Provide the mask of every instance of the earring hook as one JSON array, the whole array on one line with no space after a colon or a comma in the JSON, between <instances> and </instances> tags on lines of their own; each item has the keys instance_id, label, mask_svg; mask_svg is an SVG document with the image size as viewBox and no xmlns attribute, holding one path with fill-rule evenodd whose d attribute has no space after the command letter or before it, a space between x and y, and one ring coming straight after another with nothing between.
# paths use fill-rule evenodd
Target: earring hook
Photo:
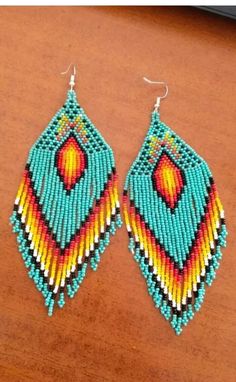
<instances>
[{"instance_id":1,"label":"earring hook","mask_svg":"<svg viewBox=\"0 0 236 382\"><path fill-rule=\"evenodd\" d=\"M69 85L70 85L70 90L74 90L73 89L75 85L76 68L76 66L72 63L70 63L70 64L67 69L66 71L62 72L61 71L61 75L66 75L73 64L74 66L73 74L71 74Z\"/></svg>"},{"instance_id":2,"label":"earring hook","mask_svg":"<svg viewBox=\"0 0 236 382\"><path fill-rule=\"evenodd\" d=\"M158 112L160 107L160 103L161 99L163 99L167 97L169 91L167 83L163 81L154 81L147 79L149 78L143 77L143 80L150 84L157 84L164 85L165 87L165 94L162 96L157 97L156 102L154 106L154 110L157 112Z\"/></svg>"}]
</instances>

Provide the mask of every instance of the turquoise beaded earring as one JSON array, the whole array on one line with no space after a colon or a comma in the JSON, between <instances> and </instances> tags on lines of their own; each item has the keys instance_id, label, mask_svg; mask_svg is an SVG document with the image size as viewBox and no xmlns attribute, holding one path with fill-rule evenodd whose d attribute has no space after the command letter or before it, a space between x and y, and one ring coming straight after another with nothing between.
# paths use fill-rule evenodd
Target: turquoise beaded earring
<instances>
[{"instance_id":1,"label":"turquoise beaded earring","mask_svg":"<svg viewBox=\"0 0 236 382\"><path fill-rule=\"evenodd\" d=\"M70 87L65 104L56 114L31 149L14 205L14 210L10 220L17 237L19 248L26 266L29 270L29 275L34 281L38 290L43 294L49 315L52 315L55 302L62 308L65 302L64 296L66 292L71 299L78 290L85 276L89 263L93 270L96 270L102 254L109 243L110 237L122 223L120 215L117 187L117 178L113 153L110 147L89 119L77 101L76 94L74 90L76 73L74 68L74 72L71 76Z\"/></svg>"},{"instance_id":2,"label":"turquoise beaded earring","mask_svg":"<svg viewBox=\"0 0 236 382\"><path fill-rule=\"evenodd\" d=\"M221 247L226 245L226 229L223 209L212 175L206 162L189 146L167 126L160 120L159 111L160 101L167 96L168 90L167 84L143 79L148 82L166 85L166 94L162 97L158 97L152 115L150 127L138 156L132 165L126 179L123 195L123 203L124 213L129 239L129 247L139 265L147 283L149 293L162 314L171 324L176 334L180 334L182 330L194 316L194 312L199 310L203 301L205 293L205 285L210 285L214 279L221 257Z\"/></svg>"}]
</instances>

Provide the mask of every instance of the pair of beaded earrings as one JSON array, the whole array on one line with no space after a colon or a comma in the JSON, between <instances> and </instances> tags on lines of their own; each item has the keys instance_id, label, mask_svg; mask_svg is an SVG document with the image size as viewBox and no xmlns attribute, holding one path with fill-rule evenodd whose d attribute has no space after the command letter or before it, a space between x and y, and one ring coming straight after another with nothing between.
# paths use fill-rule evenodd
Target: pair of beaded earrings
<instances>
[{"instance_id":1,"label":"pair of beaded earrings","mask_svg":"<svg viewBox=\"0 0 236 382\"><path fill-rule=\"evenodd\" d=\"M109 243L111 237L122 224L118 197L117 178L114 158L112 150L89 119L77 101L75 90L75 68L70 80L70 89L65 103L52 119L47 127L31 149L14 205L14 210L10 220L17 235L19 250L37 288L43 295L50 316L56 303L62 308L65 303L65 294L72 298L78 290L86 274L89 264L92 269L96 270L102 254ZM166 97L168 90L166 85L166 94L162 97L158 97L152 115L150 127L142 147L127 176L123 193L123 210L129 238L129 248L139 265L147 283L149 293L162 314L171 324L176 333L180 334L182 329L199 309L203 301L205 293L205 285L211 285L221 258L221 247L226 245L226 229L223 210L212 175L205 161L167 126L160 120L159 113L160 100ZM158 83L145 79L149 83Z\"/></svg>"}]
</instances>

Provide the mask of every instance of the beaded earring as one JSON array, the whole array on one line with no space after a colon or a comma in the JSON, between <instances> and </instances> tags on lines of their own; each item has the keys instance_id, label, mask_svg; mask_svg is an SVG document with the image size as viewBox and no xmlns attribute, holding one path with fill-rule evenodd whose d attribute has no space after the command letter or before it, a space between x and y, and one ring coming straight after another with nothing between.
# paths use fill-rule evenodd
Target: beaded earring
<instances>
[{"instance_id":1,"label":"beaded earring","mask_svg":"<svg viewBox=\"0 0 236 382\"><path fill-rule=\"evenodd\" d=\"M110 147L89 119L77 101L74 89L76 72L74 66L74 72L71 76L70 87L65 104L56 114L31 149L14 205L14 210L10 220L17 237L19 248L26 266L29 270L29 277L33 279L38 290L43 294L49 315L52 315L55 302L62 308L65 302L65 294L72 298L78 290L85 276L89 263L92 269L96 270L102 254L109 243L110 237L122 223L120 215L117 187L117 177L113 153Z\"/></svg>"},{"instance_id":2,"label":"beaded earring","mask_svg":"<svg viewBox=\"0 0 236 382\"><path fill-rule=\"evenodd\" d=\"M169 322L178 335L194 316L194 312L199 310L204 299L206 285L210 286L215 277L219 262L222 256L220 248L226 246L226 238L227 234L223 209L212 175L206 162L189 146L167 126L160 120L159 111L160 101L167 96L168 88L165 83L160 83L166 86L166 94L162 97L158 97L152 115L150 128L146 136L142 147L127 176L123 193L123 203L124 215L129 238L129 247L140 267L155 305ZM159 83L145 79L148 83Z\"/></svg>"}]
</instances>

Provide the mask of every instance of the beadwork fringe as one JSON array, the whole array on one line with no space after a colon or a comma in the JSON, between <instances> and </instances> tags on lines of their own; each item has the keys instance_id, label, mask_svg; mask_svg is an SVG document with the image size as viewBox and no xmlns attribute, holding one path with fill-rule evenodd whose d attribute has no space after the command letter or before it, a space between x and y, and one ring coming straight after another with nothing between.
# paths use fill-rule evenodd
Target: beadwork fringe
<instances>
[{"instance_id":1,"label":"beadwork fringe","mask_svg":"<svg viewBox=\"0 0 236 382\"><path fill-rule=\"evenodd\" d=\"M221 247L225 247L227 234L223 208L210 172L206 164L201 160L200 172L192 168L190 176L182 169L182 196L180 191L171 206L171 198L174 194L173 188L166 193L168 186L156 192L156 188L166 180L160 178L161 169L159 171L157 184L151 179L164 153L170 155L171 165L168 158L164 165L172 168L176 165L178 172L175 180L181 185L179 162L175 159L178 152L178 158L185 153L196 153L159 120L159 116L154 112L151 126L141 151L128 174L123 195L123 204L124 216L129 238L129 248L140 267L142 273L146 280L148 291L156 306L170 323L177 335L181 333L183 328L200 308L205 296L205 285L211 285L215 277L222 256ZM187 209L182 209L181 204L181 197L196 201ZM146 173L138 172L146 158L153 160L149 162L155 167L145 166ZM154 149L150 159L150 151L147 150L154 136L159 143ZM190 243L189 247L185 245L188 239ZM165 142L168 131L169 138ZM194 181L199 186L194 187ZM176 242L172 243L174 236ZM172 176L172 188L174 177Z\"/></svg>"},{"instance_id":2,"label":"beadwork fringe","mask_svg":"<svg viewBox=\"0 0 236 382\"><path fill-rule=\"evenodd\" d=\"M66 118L66 107L75 105L80 116L79 125L83 116L85 122L92 124L77 103L74 91L69 95L64 109L60 110L49 126L43 133L43 138L49 130L51 136L50 141L57 139L56 151L45 150L41 137L31 150L15 202L14 209L10 221L17 236L17 242L30 278L32 278L38 290L43 294L49 315L52 315L55 302L62 308L65 303L65 294L72 298L78 290L87 272L88 263L95 272L100 261L101 256L110 241L110 236L115 234L117 227L121 226L120 208L118 199L117 178L112 151L108 146L103 150L92 152L87 149L86 142L75 132L78 127L77 123L71 122L67 130L68 118ZM87 129L96 142L103 139L92 125L88 125ZM61 133L62 129L59 122L67 120L67 124L63 128L65 133ZM78 144L85 144L81 149ZM58 130L61 136L58 141ZM86 164L83 158L86 154ZM75 120L74 115L70 119Z\"/></svg>"}]
</instances>

